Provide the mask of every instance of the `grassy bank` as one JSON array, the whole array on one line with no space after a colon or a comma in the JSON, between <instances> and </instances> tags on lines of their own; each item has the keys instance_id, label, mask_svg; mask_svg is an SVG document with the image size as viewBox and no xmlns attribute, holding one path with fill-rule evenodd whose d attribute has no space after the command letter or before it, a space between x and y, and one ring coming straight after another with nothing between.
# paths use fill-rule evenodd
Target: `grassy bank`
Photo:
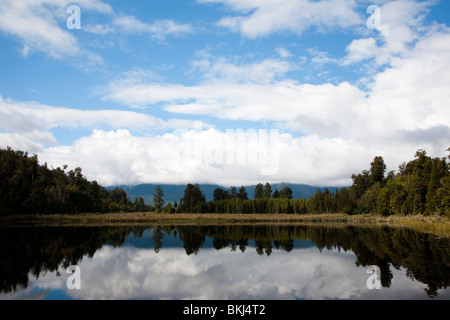
<instances>
[{"instance_id":1,"label":"grassy bank","mask_svg":"<svg viewBox=\"0 0 450 320\"><path fill-rule=\"evenodd\" d=\"M295 215L281 214L179 214L149 213L121 213L99 214L55 215L41 215L25 216L3 217L0 221L0 225L43 225L66 226L109 226L145 224L176 225L201 225L230 224L266 224L275 225L318 224L330 226L383 226L412 228L418 231L436 234L442 236L450 236L450 221L449 217L433 216L410 216L404 217L396 216L384 217L377 215L356 215L334 214Z\"/></svg>"}]
</instances>

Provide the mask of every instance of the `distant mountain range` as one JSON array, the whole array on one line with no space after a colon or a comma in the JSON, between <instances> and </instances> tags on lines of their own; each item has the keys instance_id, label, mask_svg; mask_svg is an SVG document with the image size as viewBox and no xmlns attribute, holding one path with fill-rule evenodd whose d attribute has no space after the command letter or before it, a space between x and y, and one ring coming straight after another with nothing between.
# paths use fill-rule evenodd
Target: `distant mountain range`
<instances>
[{"instance_id":1,"label":"distant mountain range","mask_svg":"<svg viewBox=\"0 0 450 320\"><path fill-rule=\"evenodd\" d=\"M128 195L133 202L136 197L143 197L146 204L153 204L153 197L157 184L142 184L134 186L123 186L123 185L107 187L106 189L111 190L117 188L122 188ZM271 184L273 193L277 188L280 192L285 186L289 186L293 192L293 198L309 198L315 194L318 188L323 191L327 188L334 193L336 189L340 189L342 187L321 187L299 184L294 184L282 183L280 184ZM179 204L181 198L183 198L186 185L168 185L160 184L164 194L164 199L166 204L169 202L174 203L176 200ZM215 189L219 188L230 191L231 187L224 187L219 185L205 184L198 184L205 195L207 201L213 201L213 194ZM246 191L248 194L249 199L253 199L256 185L252 185L250 186L245 186ZM241 186L236 186L238 191Z\"/></svg>"}]
</instances>

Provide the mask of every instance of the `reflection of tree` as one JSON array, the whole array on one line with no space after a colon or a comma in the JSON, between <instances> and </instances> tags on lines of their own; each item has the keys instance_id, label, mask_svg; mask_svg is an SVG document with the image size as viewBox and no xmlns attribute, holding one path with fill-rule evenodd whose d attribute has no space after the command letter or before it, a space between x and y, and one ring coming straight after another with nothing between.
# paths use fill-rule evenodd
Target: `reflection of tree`
<instances>
[{"instance_id":1,"label":"reflection of tree","mask_svg":"<svg viewBox=\"0 0 450 320\"><path fill-rule=\"evenodd\" d=\"M237 242L239 246L239 248L242 253L245 252L247 244L248 244L248 240L247 239L243 239L241 240L240 240Z\"/></svg>"},{"instance_id":2,"label":"reflection of tree","mask_svg":"<svg viewBox=\"0 0 450 320\"><path fill-rule=\"evenodd\" d=\"M356 266L366 267L370 265L377 265L381 271L381 282L384 287L390 287L393 276L391 266L397 269L404 268L408 277L421 282L427 285L426 293L431 297L436 297L440 289L447 288L450 282L450 239L437 237L404 229L378 228L333 228L297 226L236 226L207 226L153 227L152 241L156 253L163 249L162 238L166 235L182 240L187 255L197 254L205 243L206 238L211 238L213 247L218 250L229 248L233 251L245 251L250 240L254 240L256 253L269 256L274 249L290 252L294 247L294 240L310 240L321 250L327 249L350 250L356 254ZM27 287L29 274L38 277L41 273L57 271L60 266L67 267L72 264L77 264L86 256L91 257L104 245L120 247L131 233L136 237L142 237L146 228L142 227L93 227L63 228L46 227L36 228L5 228L0 228L0 292L8 292L16 290L17 286Z\"/></svg>"},{"instance_id":3,"label":"reflection of tree","mask_svg":"<svg viewBox=\"0 0 450 320\"><path fill-rule=\"evenodd\" d=\"M256 251L258 254L259 255L263 255L264 253L268 256L270 256L272 252L273 246L271 241L255 241Z\"/></svg>"},{"instance_id":4,"label":"reflection of tree","mask_svg":"<svg viewBox=\"0 0 450 320\"><path fill-rule=\"evenodd\" d=\"M197 255L202 245L204 244L206 235L204 231L204 227L194 227L196 228L188 227L180 227L179 230L180 235L180 239L183 240L185 250L187 255L193 254Z\"/></svg>"},{"instance_id":5,"label":"reflection of tree","mask_svg":"<svg viewBox=\"0 0 450 320\"><path fill-rule=\"evenodd\" d=\"M217 250L219 250L227 247L229 243L229 241L225 239L221 238L214 238L213 241L213 247Z\"/></svg>"},{"instance_id":6,"label":"reflection of tree","mask_svg":"<svg viewBox=\"0 0 450 320\"><path fill-rule=\"evenodd\" d=\"M294 247L293 239L289 239L281 243L281 247L285 249L284 250L288 252L292 251L292 250Z\"/></svg>"},{"instance_id":7,"label":"reflection of tree","mask_svg":"<svg viewBox=\"0 0 450 320\"><path fill-rule=\"evenodd\" d=\"M154 246L154 250L157 254L159 252L161 247L162 247L162 241L161 241L164 235L160 226L156 226L158 227L155 227L153 232L152 241Z\"/></svg>"},{"instance_id":8,"label":"reflection of tree","mask_svg":"<svg viewBox=\"0 0 450 320\"><path fill-rule=\"evenodd\" d=\"M0 292L8 292L15 291L18 286L26 287L28 283L28 275L30 274L36 277L43 273L57 271L61 265L66 268L70 265L79 263L84 256L92 257L96 251L106 244L117 246L121 246L132 229L122 228L93 227L89 228L59 228L49 227L47 228L0 228Z\"/></svg>"},{"instance_id":9,"label":"reflection of tree","mask_svg":"<svg viewBox=\"0 0 450 320\"><path fill-rule=\"evenodd\" d=\"M390 288L393 275L390 269L389 262L385 260L378 258L369 247L364 244L363 242L359 241L353 250L357 257L356 266L366 266L375 265L379 267L380 269L381 285L386 288Z\"/></svg>"},{"instance_id":10,"label":"reflection of tree","mask_svg":"<svg viewBox=\"0 0 450 320\"><path fill-rule=\"evenodd\" d=\"M442 251L449 253L450 246L448 241L432 241L431 236L425 235L417 239L412 240L411 233L409 235L412 242L410 243L411 249L415 252L414 259L410 259L407 269L407 276L412 279L415 279L427 284L429 286L425 290L430 297L437 297L438 293L437 292L440 288L447 287L450 277L450 260L448 254L441 256Z\"/></svg>"}]
</instances>

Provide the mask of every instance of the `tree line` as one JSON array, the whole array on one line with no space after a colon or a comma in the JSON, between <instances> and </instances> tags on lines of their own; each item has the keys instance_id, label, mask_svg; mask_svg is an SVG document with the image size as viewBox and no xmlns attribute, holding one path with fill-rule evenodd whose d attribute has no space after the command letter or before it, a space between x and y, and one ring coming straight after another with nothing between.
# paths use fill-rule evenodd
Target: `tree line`
<instances>
[{"instance_id":1,"label":"tree line","mask_svg":"<svg viewBox=\"0 0 450 320\"><path fill-rule=\"evenodd\" d=\"M299 214L326 213L343 213L350 214L373 213L381 214L385 216L393 215L442 214L449 215L450 197L450 182L449 165L446 158L430 158L424 150L418 150L415 155L415 160L400 164L398 174L393 171L386 174L386 166L383 158L379 156L375 157L368 170L364 170L359 174L352 175L352 185L348 188L332 190L327 189L323 191L318 188L317 192L309 199L293 199L293 192L289 186L284 187L281 191L277 189L273 191L269 182L264 185L260 183L256 186L253 199L249 199L245 187L231 187L229 191L218 187L214 192L212 201L206 202L205 197L198 184L187 186L184 196L179 203L169 203L167 213L230 213L253 214L261 213L272 214L276 213Z\"/></svg>"},{"instance_id":2,"label":"tree line","mask_svg":"<svg viewBox=\"0 0 450 320\"><path fill-rule=\"evenodd\" d=\"M152 211L153 207L145 204L142 197L136 198L133 203L123 189L117 188L113 190L107 190L95 181L88 181L82 173L82 169L78 168L68 171L66 165L62 168L49 168L47 164L40 165L36 156L29 156L27 152L8 149L0 149L0 215L33 214L63 214L86 213L128 212L145 211Z\"/></svg>"},{"instance_id":3,"label":"tree line","mask_svg":"<svg viewBox=\"0 0 450 320\"><path fill-rule=\"evenodd\" d=\"M446 158L430 158L424 150L417 150L414 160L400 164L398 174L392 171L386 174L386 166L382 157L375 157L368 170L352 175L352 185L348 188L321 191L319 187L314 196L308 199L294 199L292 190L288 185L281 190L272 190L270 183L258 184L251 200L244 186L231 187L229 191L221 188L214 190L212 201L208 201L198 184L188 184L180 201L165 204L163 189L157 185L153 199L153 205L146 204L141 196L132 201L123 189L106 190L95 181L88 181L80 168L68 171L66 165L62 168L49 168L47 164L39 165L37 156L29 156L27 152L6 149L0 149L0 215L27 214L133 212L152 211L174 213L204 213L269 214L282 213L291 214L336 213L356 214L361 213L376 213L384 215L449 214L450 196L450 182L449 165Z\"/></svg>"},{"instance_id":4,"label":"tree line","mask_svg":"<svg viewBox=\"0 0 450 320\"><path fill-rule=\"evenodd\" d=\"M392 171L385 175L386 167L382 157L376 157L371 164L370 170L365 170L360 174L352 176L353 184L349 190L352 209L353 213L362 213L375 212L386 216L390 215L449 214L450 198L450 182L449 165L446 158L432 158L428 156L425 150L418 150L415 155L415 159L411 161L402 163L399 167L398 174Z\"/></svg>"}]
</instances>

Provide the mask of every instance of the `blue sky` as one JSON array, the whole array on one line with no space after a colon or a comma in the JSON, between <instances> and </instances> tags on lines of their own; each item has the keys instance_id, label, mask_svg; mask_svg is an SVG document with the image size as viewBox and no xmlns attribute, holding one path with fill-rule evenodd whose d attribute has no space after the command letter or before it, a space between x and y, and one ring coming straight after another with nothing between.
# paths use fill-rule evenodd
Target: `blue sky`
<instances>
[{"instance_id":1,"label":"blue sky","mask_svg":"<svg viewBox=\"0 0 450 320\"><path fill-rule=\"evenodd\" d=\"M87 177L104 185L150 183L217 183L225 186L269 181L326 185L349 185L351 175L367 168L374 156L383 155L389 170L395 170L400 163L412 159L417 149L426 149L431 156L443 157L450 146L450 55L449 2L436 0L357 1L353 0L148 0L115 1L99 0L0 0L0 146L26 150L54 166L82 167ZM73 13L66 10L72 4L80 9L80 29L68 29ZM380 20L366 11L371 4L378 6ZM377 28L368 28L367 19L376 18Z\"/></svg>"}]
</instances>

